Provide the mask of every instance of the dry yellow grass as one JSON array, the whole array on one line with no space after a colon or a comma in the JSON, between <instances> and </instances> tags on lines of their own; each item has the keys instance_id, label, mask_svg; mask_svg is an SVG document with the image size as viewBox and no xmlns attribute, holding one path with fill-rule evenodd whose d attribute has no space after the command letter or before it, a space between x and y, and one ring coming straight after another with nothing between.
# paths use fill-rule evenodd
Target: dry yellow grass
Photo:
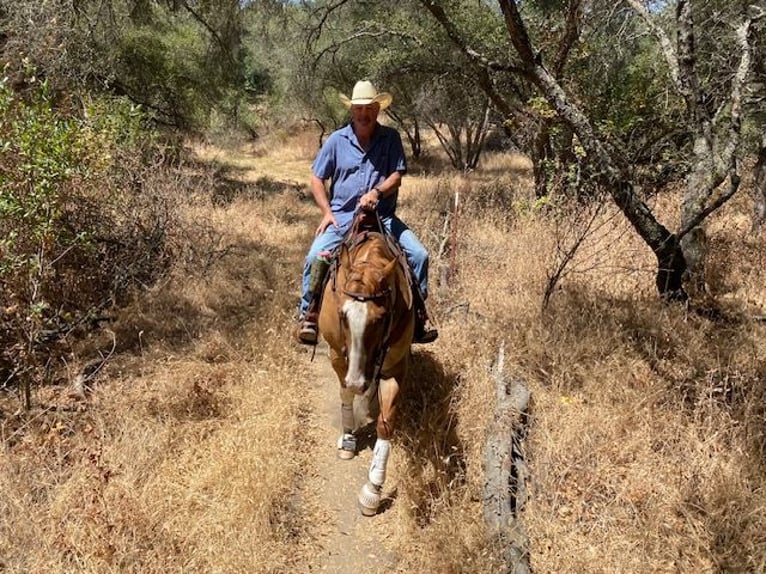
<instances>
[{"instance_id":1,"label":"dry yellow grass","mask_svg":"<svg viewBox=\"0 0 766 574\"><path fill-rule=\"evenodd\" d=\"M723 313L715 321L657 301L653 286L654 259L611 207L598 216L599 230L588 238L544 312L540 307L549 274L556 264L556 245L574 226L554 226L550 212L534 209L528 161L499 154L487 157L477 173L456 177L444 168L433 150L427 168L414 163L401 194L401 213L432 252L432 305L442 331L437 344L417 349L390 481L398 487L385 521L370 521L386 551L398 557L395 572L479 573L501 571L499 550L486 541L481 511L483 439L493 411L494 389L490 369L503 340L509 370L528 381L533 395L527 450L532 478L525 519L529 531L532 566L537 573L765 572L766 568L766 484L762 467L766 448L766 327L748 317L766 306L764 238L748 234L746 196L731 203L711 223L710 284ZM112 326L119 348L84 403L71 401L57 386L37 391L37 410L28 417L13 413L15 402L7 397L2 407L3 454L0 463L0 568L12 572L305 572L321 570L320 552L327 515L309 494L315 469L311 454L334 446L316 443L305 384L315 371L291 338L301 263L317 216L305 189L315 133L280 142L271 140L235 154L207 148L199 153L220 163L245 184L214 204L201 191L189 198L186 215L216 231L216 246L227 249L203 266L200 258L180 267L171 279L134 302ZM457 252L439 257L444 219L460 191ZM663 220L673 227L678 196L664 195L655 204ZM106 335L77 348L74 359L87 360L112 340ZM439 266L448 262L456 269L450 285L438 285Z\"/></svg>"}]
</instances>

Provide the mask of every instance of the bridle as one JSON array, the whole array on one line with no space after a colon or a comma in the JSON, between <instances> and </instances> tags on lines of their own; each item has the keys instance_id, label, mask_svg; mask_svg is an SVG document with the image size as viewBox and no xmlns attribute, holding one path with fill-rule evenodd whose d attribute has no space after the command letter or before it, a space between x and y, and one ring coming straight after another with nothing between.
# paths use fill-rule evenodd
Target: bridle
<instances>
[{"instance_id":1,"label":"bridle","mask_svg":"<svg viewBox=\"0 0 766 574\"><path fill-rule=\"evenodd\" d=\"M374 384L378 384L380 379L384 361L390 347L390 341L393 322L393 308L396 302L390 297L393 292L390 285L371 294L367 294L351 291L345 288L341 290L343 294L359 302L366 303L372 301L389 299L390 308L384 305L383 324L383 334L382 343L378 349L375 359L372 382ZM342 308L338 299L336 290L333 284L333 291L336 295L336 305L338 313L339 328L342 330ZM344 356L347 361L347 350L344 345Z\"/></svg>"},{"instance_id":2,"label":"bridle","mask_svg":"<svg viewBox=\"0 0 766 574\"><path fill-rule=\"evenodd\" d=\"M372 301L385 298L387 296L391 293L391 289L392 288L388 287L384 289L368 295L349 291L343 288L342 292L349 297L357 301L361 302L365 302Z\"/></svg>"}]
</instances>

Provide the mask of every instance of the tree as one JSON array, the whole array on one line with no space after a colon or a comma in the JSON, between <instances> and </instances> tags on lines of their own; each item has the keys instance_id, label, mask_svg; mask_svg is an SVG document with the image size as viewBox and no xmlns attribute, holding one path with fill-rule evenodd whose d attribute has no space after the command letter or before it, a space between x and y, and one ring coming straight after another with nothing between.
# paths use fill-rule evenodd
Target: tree
<instances>
[{"instance_id":1,"label":"tree","mask_svg":"<svg viewBox=\"0 0 766 574\"><path fill-rule=\"evenodd\" d=\"M454 48L442 29L423 13L418 3L412 0L398 0L394 3L318 2L313 5L308 47L314 77L320 84L332 86L335 92L349 89L355 80L368 78L394 92L396 99L390 115L406 133L414 155L420 155L420 126L426 124L433 128L454 166L459 169L472 169L478 163L491 112L491 102L477 85L475 78L462 72L469 61L461 51ZM499 23L487 3L460 4L457 15L467 31L488 51L498 50Z\"/></svg>"},{"instance_id":2,"label":"tree","mask_svg":"<svg viewBox=\"0 0 766 574\"><path fill-rule=\"evenodd\" d=\"M753 19L763 17L765 12L750 8L751 15L727 14L723 17L719 13L713 21L714 25L736 25L734 46L738 61L724 62L732 77L721 80L727 88L720 88L714 84L706 86L700 60L701 55L700 42L695 33L693 3L689 0L678 0L676 7L676 24L678 40L675 46L645 5L637 0L627 0L628 4L638 13L657 37L669 68L673 86L686 103L686 127L692 139L691 169L686 179L686 191L682 202L680 228L676 235L681 242L690 277L688 288L697 296L705 293L705 235L704 220L734 195L739 188L740 174L738 158L742 131L742 93L751 69L753 45ZM721 191L720 187L727 179L729 188ZM738 8L735 3L727 6Z\"/></svg>"},{"instance_id":3,"label":"tree","mask_svg":"<svg viewBox=\"0 0 766 574\"><path fill-rule=\"evenodd\" d=\"M245 53L244 59L246 88L254 97L254 102L257 107L258 119L265 124L277 127L294 124L304 116L305 102L314 98L313 86L305 85L304 53L303 44L308 17L306 8L299 3L276 0L257 0L246 3L243 14L244 33L242 43Z\"/></svg>"},{"instance_id":4,"label":"tree","mask_svg":"<svg viewBox=\"0 0 766 574\"><path fill-rule=\"evenodd\" d=\"M684 280L689 272L692 286L704 281L702 274L700 244L694 240L704 219L731 197L738 184L735 154L739 140L738 134L742 119L739 101L741 89L749 70L752 22L759 14L744 16L737 28L738 61L733 69L723 70L724 76L731 77L728 105L719 106L719 114L709 114L700 101L705 92L697 86L689 92L691 100L686 99L687 106L694 104L691 117L702 120L709 115L717 124L709 123L702 129L703 137L695 140L694 167L690 187L697 186L694 193L688 192L682 207L684 214L679 232L672 233L658 221L636 190L631 171L618 147L606 140L580 106L574 103L552 71L544 63L540 53L534 46L518 4L509 0L498 0L508 36L518 59L514 71L537 88L560 118L577 136L586 152L590 176L603 186L643 240L653 251L658 261L656 285L661 296L673 299L686 299ZM468 45L462 32L444 8L451 3L420 0L444 28L456 46L471 59L474 70L488 96L510 117L514 109L495 88L492 82L493 73L510 70L511 66L494 63ZM694 36L690 36L692 19L689 2L680 0L677 6L681 60L679 75L698 82L694 48ZM723 124L727 117L728 135L723 146L713 150L710 131ZM712 198L713 193L726 176L730 178L730 189ZM569 0L569 13L578 13L571 8L579 5L579 0ZM687 256L692 260L691 268L687 270ZM668 58L668 65L673 71L673 62ZM714 158L715 154L724 152L722 157ZM664 43L662 52L669 53Z\"/></svg>"},{"instance_id":5,"label":"tree","mask_svg":"<svg viewBox=\"0 0 766 574\"><path fill-rule=\"evenodd\" d=\"M15 78L25 78L28 67L47 80L53 92L74 97L85 92L124 95L150 112L158 122L176 127L196 129L207 127L213 109L234 118L244 92L243 55L240 44L242 9L238 0L216 2L185 0L83 0L73 3L63 0L41 3L28 0L0 0L0 29L5 39L0 46L3 60L9 63L6 72Z\"/></svg>"}]
</instances>

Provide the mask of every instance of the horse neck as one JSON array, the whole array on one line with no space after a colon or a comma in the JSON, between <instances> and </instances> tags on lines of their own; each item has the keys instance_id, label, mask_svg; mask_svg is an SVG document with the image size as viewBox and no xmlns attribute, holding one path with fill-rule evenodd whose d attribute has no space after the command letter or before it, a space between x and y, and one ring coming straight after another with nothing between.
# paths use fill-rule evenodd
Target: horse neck
<instances>
[{"instance_id":1,"label":"horse neck","mask_svg":"<svg viewBox=\"0 0 766 574\"><path fill-rule=\"evenodd\" d=\"M351 249L350 256L350 261L352 266L361 263L366 263L375 268L382 268L391 261L393 257L383 236L379 233L375 232L367 233L362 241L358 243Z\"/></svg>"},{"instance_id":2,"label":"horse neck","mask_svg":"<svg viewBox=\"0 0 766 574\"><path fill-rule=\"evenodd\" d=\"M350 257L351 266L356 269L363 269L366 275L367 270L374 270L379 271L391 261L392 256L384 240L377 234L371 236L353 250Z\"/></svg>"}]
</instances>

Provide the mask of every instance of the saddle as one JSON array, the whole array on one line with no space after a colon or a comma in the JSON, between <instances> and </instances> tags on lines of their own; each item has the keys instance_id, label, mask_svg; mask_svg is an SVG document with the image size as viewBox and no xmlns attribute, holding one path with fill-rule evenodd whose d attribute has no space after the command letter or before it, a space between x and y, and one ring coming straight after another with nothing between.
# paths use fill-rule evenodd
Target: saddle
<instances>
[{"instance_id":1,"label":"saddle","mask_svg":"<svg viewBox=\"0 0 766 574\"><path fill-rule=\"evenodd\" d=\"M405 276L411 296L409 300L415 308L416 318L416 342L432 342L439 334L434 330L425 330L425 325L428 320L428 314L423 296L415 280L414 273L399 243L384 226L377 211L364 211L360 210L355 216L350 229L341 244L330 253L320 253L312 265L310 276L310 291L312 300L309 306L310 319L305 320L297 338L303 343L316 345L318 338L317 320L326 286L331 280L334 290L340 263L339 254L344 245L349 251L366 241L373 235L382 238L390 251L396 259Z\"/></svg>"}]
</instances>

